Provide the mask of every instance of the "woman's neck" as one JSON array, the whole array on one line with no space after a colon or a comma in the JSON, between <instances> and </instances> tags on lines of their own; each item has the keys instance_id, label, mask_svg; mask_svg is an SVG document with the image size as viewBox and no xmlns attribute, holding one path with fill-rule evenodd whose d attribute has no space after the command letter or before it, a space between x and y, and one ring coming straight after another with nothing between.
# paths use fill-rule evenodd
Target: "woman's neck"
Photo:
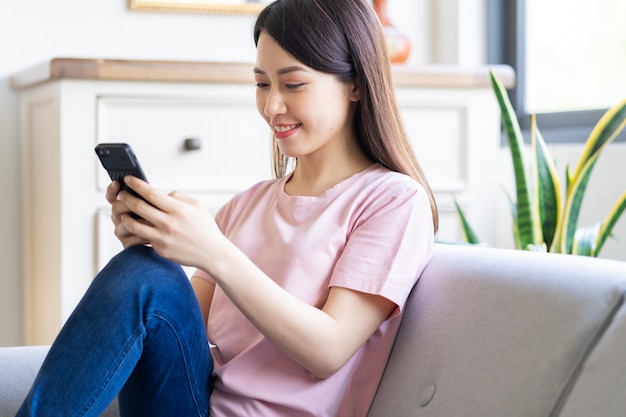
<instances>
[{"instance_id":1,"label":"woman's neck","mask_svg":"<svg viewBox=\"0 0 626 417\"><path fill-rule=\"evenodd\" d=\"M349 158L332 158L332 160L314 161L308 158L300 158L293 173L288 181L285 185L285 193L294 196L316 196L321 194L327 190L357 173L369 167L373 163L361 152Z\"/></svg>"}]
</instances>

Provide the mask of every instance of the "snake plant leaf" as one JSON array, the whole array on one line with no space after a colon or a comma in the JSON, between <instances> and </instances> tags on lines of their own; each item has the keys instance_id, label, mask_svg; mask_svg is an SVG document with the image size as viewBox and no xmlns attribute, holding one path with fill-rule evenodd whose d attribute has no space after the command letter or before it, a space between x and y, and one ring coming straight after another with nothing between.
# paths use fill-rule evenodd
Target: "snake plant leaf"
<instances>
[{"instance_id":1,"label":"snake plant leaf","mask_svg":"<svg viewBox=\"0 0 626 417\"><path fill-rule=\"evenodd\" d=\"M510 148L514 171L516 186L516 203L517 219L516 228L519 235L519 239L522 249L528 245L537 243L535 233L535 225L537 221L534 217L531 204L529 187L525 169L525 164L523 155L524 143L522 134L514 111L506 90L501 82L493 72L489 71L492 86L499 106L501 111L502 122L504 127Z\"/></svg>"},{"instance_id":2,"label":"snake plant leaf","mask_svg":"<svg viewBox=\"0 0 626 417\"><path fill-rule=\"evenodd\" d=\"M551 247L557 227L558 220L561 216L562 208L561 186L555 163L539 130L536 125L536 116L532 114L531 121L531 133L532 143L535 159L535 167L536 171L534 188L535 192L534 205L535 215L539 220L536 233L538 237L543 237L544 244L549 248Z\"/></svg>"},{"instance_id":3,"label":"snake plant leaf","mask_svg":"<svg viewBox=\"0 0 626 417\"><path fill-rule=\"evenodd\" d=\"M532 116L531 130L534 170L527 169L524 158L525 145L519 124L506 90L495 74L489 70L490 79L500 110L502 122L509 146L514 170L516 188L514 198L505 190L511 209L515 247L522 250L559 252L580 255L597 256L618 220L626 209L626 192L618 201L604 221L593 226L578 229L577 225L584 196L592 173L601 153L626 126L626 100L608 110L596 125L587 140L582 154L574 168L566 165L564 183L566 192L562 193L562 186L556 171L554 161L536 124L536 118ZM470 226L458 203L454 201L467 241L471 243L479 243L477 236Z\"/></svg>"},{"instance_id":4,"label":"snake plant leaf","mask_svg":"<svg viewBox=\"0 0 626 417\"><path fill-rule=\"evenodd\" d=\"M455 207L460 219L463 233L467 242L471 244L479 244L480 241L467 220L465 215L458 202L454 198L454 203Z\"/></svg>"},{"instance_id":5,"label":"snake plant leaf","mask_svg":"<svg viewBox=\"0 0 626 417\"><path fill-rule=\"evenodd\" d=\"M606 240L611 234L613 228L622 214L626 208L626 193L624 193L613 207L610 212L602 223L597 239L596 243L596 247L594 255L598 256Z\"/></svg>"},{"instance_id":6,"label":"snake plant leaf","mask_svg":"<svg viewBox=\"0 0 626 417\"><path fill-rule=\"evenodd\" d=\"M603 148L617 136L626 125L626 99L606 111L592 131L587 141L579 160L573 175L575 177L579 175L587 161L597 154L601 152Z\"/></svg>"},{"instance_id":7,"label":"snake plant leaf","mask_svg":"<svg viewBox=\"0 0 626 417\"><path fill-rule=\"evenodd\" d=\"M595 225L578 229L573 240L572 254L582 256L595 256L596 252L596 242L601 226L599 221Z\"/></svg>"},{"instance_id":8,"label":"snake plant leaf","mask_svg":"<svg viewBox=\"0 0 626 417\"><path fill-rule=\"evenodd\" d=\"M570 189L567 194L563 217L557 228L558 240L558 252L562 253L571 254L573 243L583 199L593 167L597 162L599 154L596 153L594 157L588 161L581 171L578 176L574 177Z\"/></svg>"},{"instance_id":9,"label":"snake plant leaf","mask_svg":"<svg viewBox=\"0 0 626 417\"><path fill-rule=\"evenodd\" d=\"M603 149L610 144L626 125L626 99L607 111L593 129L586 143L585 147L574 172L571 177L568 187L562 221L557 226L556 244L561 253L571 253L574 236L584 194L591 173Z\"/></svg>"},{"instance_id":10,"label":"snake plant leaf","mask_svg":"<svg viewBox=\"0 0 626 417\"><path fill-rule=\"evenodd\" d=\"M569 164L567 164L565 169L566 187L566 193L569 192L571 185L571 184L573 181L573 174L571 170L571 168Z\"/></svg>"}]
</instances>

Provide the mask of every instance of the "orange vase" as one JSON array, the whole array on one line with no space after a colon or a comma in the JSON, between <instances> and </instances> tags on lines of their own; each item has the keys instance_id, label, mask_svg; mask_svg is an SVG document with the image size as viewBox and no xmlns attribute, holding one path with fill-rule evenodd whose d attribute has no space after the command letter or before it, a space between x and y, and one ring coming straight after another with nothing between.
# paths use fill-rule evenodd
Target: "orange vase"
<instances>
[{"instance_id":1,"label":"orange vase","mask_svg":"<svg viewBox=\"0 0 626 417\"><path fill-rule=\"evenodd\" d=\"M400 64L406 62L409 56L411 50L411 46L409 38L395 27L388 16L387 9L387 0L373 0L373 6L382 24L391 62Z\"/></svg>"}]
</instances>

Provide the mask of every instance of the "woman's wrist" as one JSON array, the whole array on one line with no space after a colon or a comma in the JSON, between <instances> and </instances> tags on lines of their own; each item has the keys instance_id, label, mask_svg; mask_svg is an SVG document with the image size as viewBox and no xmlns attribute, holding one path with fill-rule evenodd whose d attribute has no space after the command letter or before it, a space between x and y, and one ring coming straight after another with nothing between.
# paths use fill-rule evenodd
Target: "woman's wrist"
<instances>
[{"instance_id":1,"label":"woman's wrist","mask_svg":"<svg viewBox=\"0 0 626 417\"><path fill-rule=\"evenodd\" d=\"M199 268L205 271L215 279L219 283L222 279L228 275L228 271L232 271L237 263L238 256L243 256L240 250L229 240L223 235L218 245L212 245L212 249L207 249L202 259L203 263Z\"/></svg>"}]
</instances>

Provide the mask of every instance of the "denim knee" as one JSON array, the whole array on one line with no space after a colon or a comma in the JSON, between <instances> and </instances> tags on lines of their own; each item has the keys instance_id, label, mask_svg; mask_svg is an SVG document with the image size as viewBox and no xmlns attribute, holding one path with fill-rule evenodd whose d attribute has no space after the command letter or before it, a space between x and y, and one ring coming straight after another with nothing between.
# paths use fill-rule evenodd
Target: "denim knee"
<instances>
[{"instance_id":1,"label":"denim knee","mask_svg":"<svg viewBox=\"0 0 626 417\"><path fill-rule=\"evenodd\" d=\"M142 245L137 245L125 249L114 257L110 261L99 273L95 278L94 283L100 296L107 298L112 302L117 299L120 303L130 297L135 297L141 292L158 292L164 295L174 295L182 291L187 293L192 290L188 279L181 266L158 255L155 250L150 247Z\"/></svg>"}]
</instances>

